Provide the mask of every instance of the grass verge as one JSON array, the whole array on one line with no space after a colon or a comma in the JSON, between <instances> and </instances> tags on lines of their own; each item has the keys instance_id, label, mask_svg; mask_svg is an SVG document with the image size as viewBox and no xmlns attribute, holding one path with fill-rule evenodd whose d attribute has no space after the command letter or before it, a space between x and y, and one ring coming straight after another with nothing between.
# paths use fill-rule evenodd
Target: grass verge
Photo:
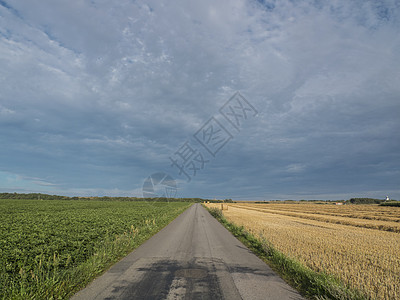
<instances>
[{"instance_id":1,"label":"grass verge","mask_svg":"<svg viewBox=\"0 0 400 300\"><path fill-rule=\"evenodd\" d=\"M266 240L260 240L245 230L244 226L238 226L228 221L223 215L222 211L217 208L207 208L210 214L214 217L237 238L246 246L264 261L288 283L305 297L311 299L326 299L349 300L360 300L369 299L365 294L360 291L353 289L349 287L338 279L328 274L314 271L295 260L288 257L279 251L270 243Z\"/></svg>"}]
</instances>

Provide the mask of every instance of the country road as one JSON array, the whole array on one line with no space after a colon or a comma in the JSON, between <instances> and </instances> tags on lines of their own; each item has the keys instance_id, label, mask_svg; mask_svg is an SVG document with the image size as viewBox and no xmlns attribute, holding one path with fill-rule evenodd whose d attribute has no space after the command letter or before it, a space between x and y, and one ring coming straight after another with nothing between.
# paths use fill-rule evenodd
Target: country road
<instances>
[{"instance_id":1,"label":"country road","mask_svg":"<svg viewBox=\"0 0 400 300\"><path fill-rule=\"evenodd\" d=\"M106 299L228 299L252 299L304 299L280 278L262 261L251 252L217 221L199 204L194 204L165 228L119 262L85 288L73 296L71 300Z\"/></svg>"}]
</instances>

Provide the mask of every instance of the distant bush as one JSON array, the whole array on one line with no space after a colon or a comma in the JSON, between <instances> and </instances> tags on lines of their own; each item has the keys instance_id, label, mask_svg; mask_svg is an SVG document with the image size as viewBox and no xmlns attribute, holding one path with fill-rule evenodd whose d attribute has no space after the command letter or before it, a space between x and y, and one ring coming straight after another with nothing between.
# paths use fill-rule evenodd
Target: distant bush
<instances>
[{"instance_id":1,"label":"distant bush","mask_svg":"<svg viewBox=\"0 0 400 300\"><path fill-rule=\"evenodd\" d=\"M380 204L380 206L385 206L396 207L400 207L400 201L395 201L397 202L385 202Z\"/></svg>"},{"instance_id":2,"label":"distant bush","mask_svg":"<svg viewBox=\"0 0 400 300\"><path fill-rule=\"evenodd\" d=\"M351 198L350 200L346 201L347 203L356 204L379 204L385 201L385 200L370 198Z\"/></svg>"}]
</instances>

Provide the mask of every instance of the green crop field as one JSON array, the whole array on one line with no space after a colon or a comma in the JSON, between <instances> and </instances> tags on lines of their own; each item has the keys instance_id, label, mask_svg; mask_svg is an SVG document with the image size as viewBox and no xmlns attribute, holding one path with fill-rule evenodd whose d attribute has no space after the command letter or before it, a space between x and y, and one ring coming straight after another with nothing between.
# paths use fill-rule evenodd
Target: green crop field
<instances>
[{"instance_id":1,"label":"green crop field","mask_svg":"<svg viewBox=\"0 0 400 300\"><path fill-rule=\"evenodd\" d=\"M50 200L0 200L0 299L65 299L84 286L95 277L158 231L191 205L190 203L96 201Z\"/></svg>"}]
</instances>

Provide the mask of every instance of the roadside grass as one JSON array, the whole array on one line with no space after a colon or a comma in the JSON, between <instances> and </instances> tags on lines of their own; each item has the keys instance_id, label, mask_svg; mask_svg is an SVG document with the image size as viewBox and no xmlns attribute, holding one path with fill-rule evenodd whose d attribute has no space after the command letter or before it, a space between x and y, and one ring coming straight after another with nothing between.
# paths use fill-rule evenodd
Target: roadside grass
<instances>
[{"instance_id":1,"label":"roadside grass","mask_svg":"<svg viewBox=\"0 0 400 300\"><path fill-rule=\"evenodd\" d=\"M315 272L294 259L288 257L274 248L274 246L265 239L261 240L245 230L244 226L238 226L226 220L221 210L217 208L206 208L210 213L214 217L238 239L264 261L288 283L305 297L311 299L364 300L369 298L362 292L351 288L341 281L333 276L322 272Z\"/></svg>"},{"instance_id":2,"label":"roadside grass","mask_svg":"<svg viewBox=\"0 0 400 300\"><path fill-rule=\"evenodd\" d=\"M163 203L151 205L144 203L108 202L68 202L56 201L36 202L29 206L33 200L28 203L24 201L18 209L9 205L4 205L4 210L26 211L21 212L21 218L27 219L31 227L35 229L35 223L40 225L47 218L52 220L46 225L41 228L42 238L53 243L34 244L39 238L28 239L33 233L29 232L29 227L22 227L11 235L6 236L6 231L0 232L3 236L0 245L12 245L10 249L0 246L0 299L67 299L132 251L168 224L192 204L190 203ZM69 221L58 228L56 222L61 223L60 214L64 215ZM0 229L6 229L10 224L0 223ZM80 233L66 234L75 230L81 225ZM42 210L46 212L39 218L36 213ZM23 221L15 216L14 221ZM108 215L109 219L105 220Z\"/></svg>"}]
</instances>

